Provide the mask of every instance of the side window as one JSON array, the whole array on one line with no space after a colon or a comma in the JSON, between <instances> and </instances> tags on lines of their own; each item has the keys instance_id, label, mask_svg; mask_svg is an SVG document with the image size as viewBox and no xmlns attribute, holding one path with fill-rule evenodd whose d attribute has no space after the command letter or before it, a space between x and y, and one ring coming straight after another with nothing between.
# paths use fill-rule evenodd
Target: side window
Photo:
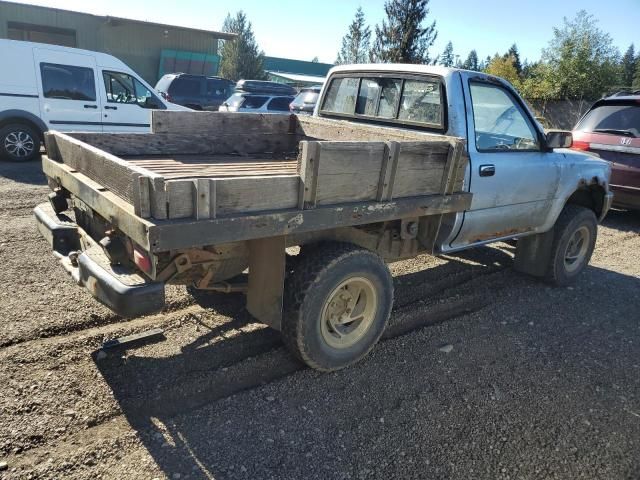
<instances>
[{"instance_id":1,"label":"side window","mask_svg":"<svg viewBox=\"0 0 640 480\"><path fill-rule=\"evenodd\" d=\"M262 107L265 103L269 97L261 96L256 96L250 95L246 96L244 101L242 104L241 108L249 108L256 109Z\"/></svg>"},{"instance_id":2,"label":"side window","mask_svg":"<svg viewBox=\"0 0 640 480\"><path fill-rule=\"evenodd\" d=\"M225 81L216 79L206 79L206 94L208 98L223 99L223 100L229 97L233 92L233 85Z\"/></svg>"},{"instance_id":3,"label":"side window","mask_svg":"<svg viewBox=\"0 0 640 480\"><path fill-rule=\"evenodd\" d=\"M536 150L540 148L535 130L528 120L524 111L506 90L498 86L471 81L470 86L475 130L476 150L481 151L518 150Z\"/></svg>"},{"instance_id":4,"label":"side window","mask_svg":"<svg viewBox=\"0 0 640 480\"><path fill-rule=\"evenodd\" d=\"M289 106L293 99L292 97L276 97L271 100L266 108L271 111L289 111Z\"/></svg>"},{"instance_id":5,"label":"side window","mask_svg":"<svg viewBox=\"0 0 640 480\"><path fill-rule=\"evenodd\" d=\"M172 96L177 96L196 97L200 96L200 79L193 78L177 77L172 83L169 92Z\"/></svg>"},{"instance_id":6,"label":"side window","mask_svg":"<svg viewBox=\"0 0 640 480\"><path fill-rule=\"evenodd\" d=\"M117 72L110 72L104 71L103 74L107 99L108 103L136 104L143 108L163 108L163 105L151 91L151 90L134 77L128 74Z\"/></svg>"},{"instance_id":7,"label":"side window","mask_svg":"<svg viewBox=\"0 0 640 480\"><path fill-rule=\"evenodd\" d=\"M96 94L94 72L91 68L44 63L40 64L44 98L92 101L96 101Z\"/></svg>"},{"instance_id":8,"label":"side window","mask_svg":"<svg viewBox=\"0 0 640 480\"><path fill-rule=\"evenodd\" d=\"M437 81L406 80L404 84L398 119L414 122L430 124L439 126L443 124L442 113L442 100L440 90L440 85Z\"/></svg>"},{"instance_id":9,"label":"side window","mask_svg":"<svg viewBox=\"0 0 640 480\"><path fill-rule=\"evenodd\" d=\"M355 78L334 78L331 82L322 107L322 110L329 112L336 113L353 114L356 103L358 92L359 79Z\"/></svg>"}]
</instances>

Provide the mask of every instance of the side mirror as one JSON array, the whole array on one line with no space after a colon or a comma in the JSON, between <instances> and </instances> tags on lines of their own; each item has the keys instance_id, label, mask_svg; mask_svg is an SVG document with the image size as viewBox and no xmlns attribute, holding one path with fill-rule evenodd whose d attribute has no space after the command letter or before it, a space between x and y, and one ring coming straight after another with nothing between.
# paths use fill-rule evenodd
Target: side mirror
<instances>
[{"instance_id":1,"label":"side mirror","mask_svg":"<svg viewBox=\"0 0 640 480\"><path fill-rule=\"evenodd\" d=\"M550 130L546 132L546 142L548 147L552 149L559 148L570 148L573 143L572 133L568 131L556 130Z\"/></svg>"}]
</instances>

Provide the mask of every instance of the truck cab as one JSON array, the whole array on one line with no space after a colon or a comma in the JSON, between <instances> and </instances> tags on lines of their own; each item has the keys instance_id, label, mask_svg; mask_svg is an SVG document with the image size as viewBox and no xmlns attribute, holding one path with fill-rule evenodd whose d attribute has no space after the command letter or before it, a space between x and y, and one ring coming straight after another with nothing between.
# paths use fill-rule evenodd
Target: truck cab
<instances>
[{"instance_id":1,"label":"truck cab","mask_svg":"<svg viewBox=\"0 0 640 480\"><path fill-rule=\"evenodd\" d=\"M437 249L443 253L497 241L539 234L550 231L566 204L573 203L591 209L600 220L605 216L612 199L608 183L610 168L608 163L594 156L570 150L571 136L570 132L544 131L515 89L503 79L474 71L422 65L342 65L331 69L313 115L321 117L368 123L390 127L422 130L437 135L447 135L464 139L469 162L465 174L465 189L474 194L469 210L450 215L445 219L438 238Z\"/></svg>"}]
</instances>

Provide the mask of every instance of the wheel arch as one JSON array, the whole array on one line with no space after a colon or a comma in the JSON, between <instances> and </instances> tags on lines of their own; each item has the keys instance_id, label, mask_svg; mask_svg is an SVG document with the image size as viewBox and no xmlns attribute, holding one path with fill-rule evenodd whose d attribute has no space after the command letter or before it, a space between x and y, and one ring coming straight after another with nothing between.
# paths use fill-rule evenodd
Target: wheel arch
<instances>
[{"instance_id":1,"label":"wheel arch","mask_svg":"<svg viewBox=\"0 0 640 480\"><path fill-rule=\"evenodd\" d=\"M13 123L22 123L27 124L33 128L39 133L41 142L44 140L44 134L48 129L45 123L37 116L30 112L22 110L13 109L11 110L7 110L0 112L0 128Z\"/></svg>"},{"instance_id":2,"label":"wheel arch","mask_svg":"<svg viewBox=\"0 0 640 480\"><path fill-rule=\"evenodd\" d=\"M605 201L606 192L605 188L596 181L589 184L581 184L567 199L564 205L572 204L582 206L591 210L595 213L597 218L600 218L603 212Z\"/></svg>"}]
</instances>

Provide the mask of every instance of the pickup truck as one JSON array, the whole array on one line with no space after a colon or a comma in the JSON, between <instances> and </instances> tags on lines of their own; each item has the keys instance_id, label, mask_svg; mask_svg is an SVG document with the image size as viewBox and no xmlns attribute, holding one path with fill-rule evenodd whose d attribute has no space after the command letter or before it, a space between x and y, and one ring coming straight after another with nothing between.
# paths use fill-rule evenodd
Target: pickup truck
<instances>
[{"instance_id":1,"label":"pickup truck","mask_svg":"<svg viewBox=\"0 0 640 480\"><path fill-rule=\"evenodd\" d=\"M571 132L543 131L513 87L502 79L476 72L420 65L357 65L336 67L329 72L313 116L255 115L215 112L153 112L152 134L47 133L43 168L53 192L35 211L38 226L67 271L99 300L123 316L144 315L163 308L165 284L183 284L202 291L244 292L248 311L260 321L280 331L287 347L310 367L325 371L342 368L364 357L379 339L389 319L393 301L393 284L387 263L425 253L436 255L517 238L514 269L562 286L574 281L590 260L595 245L598 221L604 218L612 201L609 164L595 156L571 149Z\"/></svg>"}]
</instances>

